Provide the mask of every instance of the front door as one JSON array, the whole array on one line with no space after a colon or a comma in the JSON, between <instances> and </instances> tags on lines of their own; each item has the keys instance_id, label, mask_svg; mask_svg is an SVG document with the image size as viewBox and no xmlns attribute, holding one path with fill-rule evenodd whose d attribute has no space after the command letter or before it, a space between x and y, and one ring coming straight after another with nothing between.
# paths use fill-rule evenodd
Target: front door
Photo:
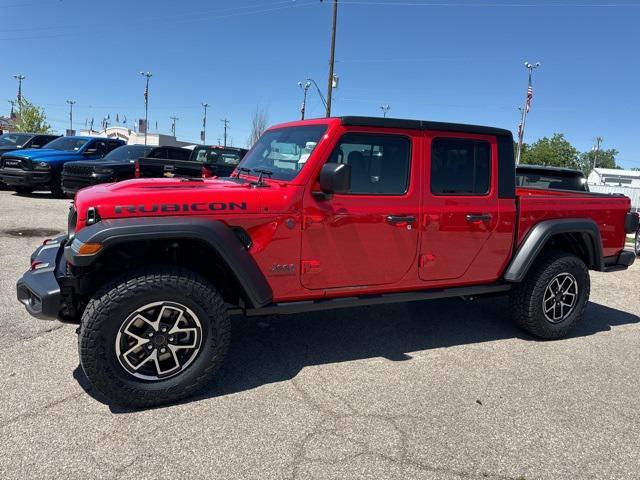
<instances>
[{"instance_id":1,"label":"front door","mask_svg":"<svg viewBox=\"0 0 640 480\"><path fill-rule=\"evenodd\" d=\"M412 166L417 155L410 134L377 134L352 132L342 135L328 162L349 164L351 172L351 185L349 191L337 193L326 199L318 199L309 195L305 197L302 243L302 285L309 289L324 289L346 287L356 288L397 283L410 271L416 259L418 241L419 189L419 169Z\"/></svg>"},{"instance_id":2,"label":"front door","mask_svg":"<svg viewBox=\"0 0 640 480\"><path fill-rule=\"evenodd\" d=\"M499 222L499 204L497 190L497 150L495 138L490 136L426 132L425 147L427 160L425 164L425 184L423 202L423 213L424 231L421 242L419 266L419 275L422 280L431 281L454 280L458 283L466 281L473 282L491 280L483 277L483 262L496 262L490 251L485 252L485 247L491 247L490 240ZM489 276L493 275L496 265L484 270Z\"/></svg>"}]
</instances>

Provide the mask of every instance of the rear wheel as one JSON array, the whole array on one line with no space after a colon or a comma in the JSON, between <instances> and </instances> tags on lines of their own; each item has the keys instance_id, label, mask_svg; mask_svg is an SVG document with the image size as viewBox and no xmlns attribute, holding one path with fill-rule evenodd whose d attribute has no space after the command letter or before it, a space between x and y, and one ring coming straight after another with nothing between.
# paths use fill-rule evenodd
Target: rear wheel
<instances>
[{"instance_id":1,"label":"rear wheel","mask_svg":"<svg viewBox=\"0 0 640 480\"><path fill-rule=\"evenodd\" d=\"M132 407L146 407L176 401L189 396L208 382L219 368L227 351L230 338L230 322L221 296L209 282L191 271L158 267L125 276L101 289L89 303L82 317L79 339L80 363L91 384L112 403Z\"/></svg>"},{"instance_id":2,"label":"rear wheel","mask_svg":"<svg viewBox=\"0 0 640 480\"><path fill-rule=\"evenodd\" d=\"M587 266L579 257L565 252L550 252L541 257L532 267L523 281L512 289L510 296L510 306L512 315L521 328L538 337L548 339L554 339L564 337L582 318L584 309L590 293L590 280Z\"/></svg>"}]
</instances>

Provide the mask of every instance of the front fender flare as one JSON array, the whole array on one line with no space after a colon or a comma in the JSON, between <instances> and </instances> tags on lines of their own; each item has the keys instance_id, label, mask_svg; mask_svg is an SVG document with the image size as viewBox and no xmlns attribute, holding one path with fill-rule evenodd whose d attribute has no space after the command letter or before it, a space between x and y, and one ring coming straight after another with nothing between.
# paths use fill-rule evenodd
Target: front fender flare
<instances>
[{"instance_id":1,"label":"front fender flare","mask_svg":"<svg viewBox=\"0 0 640 480\"><path fill-rule=\"evenodd\" d=\"M75 235L73 242L65 247L65 257L70 264L80 267L90 266L104 252L115 245L145 240L196 239L203 242L216 251L232 272L244 290L249 301L255 309L271 303L273 294L270 286L255 261L229 227L221 221L183 217L168 217L150 218L144 217L104 220L84 228ZM98 243L102 245L102 249L94 255L78 255L74 247L80 243Z\"/></svg>"},{"instance_id":2,"label":"front fender flare","mask_svg":"<svg viewBox=\"0 0 640 480\"><path fill-rule=\"evenodd\" d=\"M521 282L549 240L555 235L566 233L577 234L581 236L589 256L588 267L600 271L604 270L604 262L601 237L598 225L591 219L555 219L543 221L535 225L528 233L512 259L504 274L504 279L511 282Z\"/></svg>"}]
</instances>

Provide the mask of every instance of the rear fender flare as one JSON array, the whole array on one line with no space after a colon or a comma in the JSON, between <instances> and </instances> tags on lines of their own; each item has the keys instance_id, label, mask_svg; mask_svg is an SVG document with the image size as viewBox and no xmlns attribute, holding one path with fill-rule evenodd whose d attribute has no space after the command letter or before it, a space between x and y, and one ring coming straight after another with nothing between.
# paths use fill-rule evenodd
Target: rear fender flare
<instances>
[{"instance_id":1,"label":"rear fender flare","mask_svg":"<svg viewBox=\"0 0 640 480\"><path fill-rule=\"evenodd\" d=\"M253 308L259 308L271 302L273 294L268 282L252 257L229 227L221 221L181 217L143 218L107 219L84 228L75 235L73 242L65 247L65 256L68 262L75 266L83 267L90 266L105 252L116 245L145 240L195 239L201 241L217 252L240 284ZM80 243L98 243L102 245L101 251L93 255L77 255L74 246Z\"/></svg>"},{"instance_id":2,"label":"rear fender flare","mask_svg":"<svg viewBox=\"0 0 640 480\"><path fill-rule=\"evenodd\" d=\"M505 272L504 279L510 282L521 282L541 252L553 236L565 233L577 234L581 236L589 258L587 267L600 271L604 270L604 262L601 237L598 226L593 220L585 219L558 219L543 221L535 225L529 232L516 252Z\"/></svg>"}]
</instances>

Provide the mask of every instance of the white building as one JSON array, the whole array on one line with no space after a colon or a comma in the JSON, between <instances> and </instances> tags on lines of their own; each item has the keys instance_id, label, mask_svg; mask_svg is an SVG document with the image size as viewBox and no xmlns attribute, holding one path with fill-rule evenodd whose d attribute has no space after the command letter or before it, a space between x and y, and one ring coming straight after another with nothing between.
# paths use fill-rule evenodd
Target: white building
<instances>
[{"instance_id":1,"label":"white building","mask_svg":"<svg viewBox=\"0 0 640 480\"><path fill-rule=\"evenodd\" d=\"M587 181L589 185L599 185L640 188L640 171L600 168L596 168L591 171L588 177Z\"/></svg>"},{"instance_id":2,"label":"white building","mask_svg":"<svg viewBox=\"0 0 640 480\"><path fill-rule=\"evenodd\" d=\"M101 131L89 130L81 130L79 135L84 136L104 137L121 139L130 144L144 144L144 133L136 132L129 128L122 126L113 126ZM148 132L147 135L147 145L156 146L173 146L182 147L192 145L192 142L185 142L177 140L174 136L157 133Z\"/></svg>"}]
</instances>

